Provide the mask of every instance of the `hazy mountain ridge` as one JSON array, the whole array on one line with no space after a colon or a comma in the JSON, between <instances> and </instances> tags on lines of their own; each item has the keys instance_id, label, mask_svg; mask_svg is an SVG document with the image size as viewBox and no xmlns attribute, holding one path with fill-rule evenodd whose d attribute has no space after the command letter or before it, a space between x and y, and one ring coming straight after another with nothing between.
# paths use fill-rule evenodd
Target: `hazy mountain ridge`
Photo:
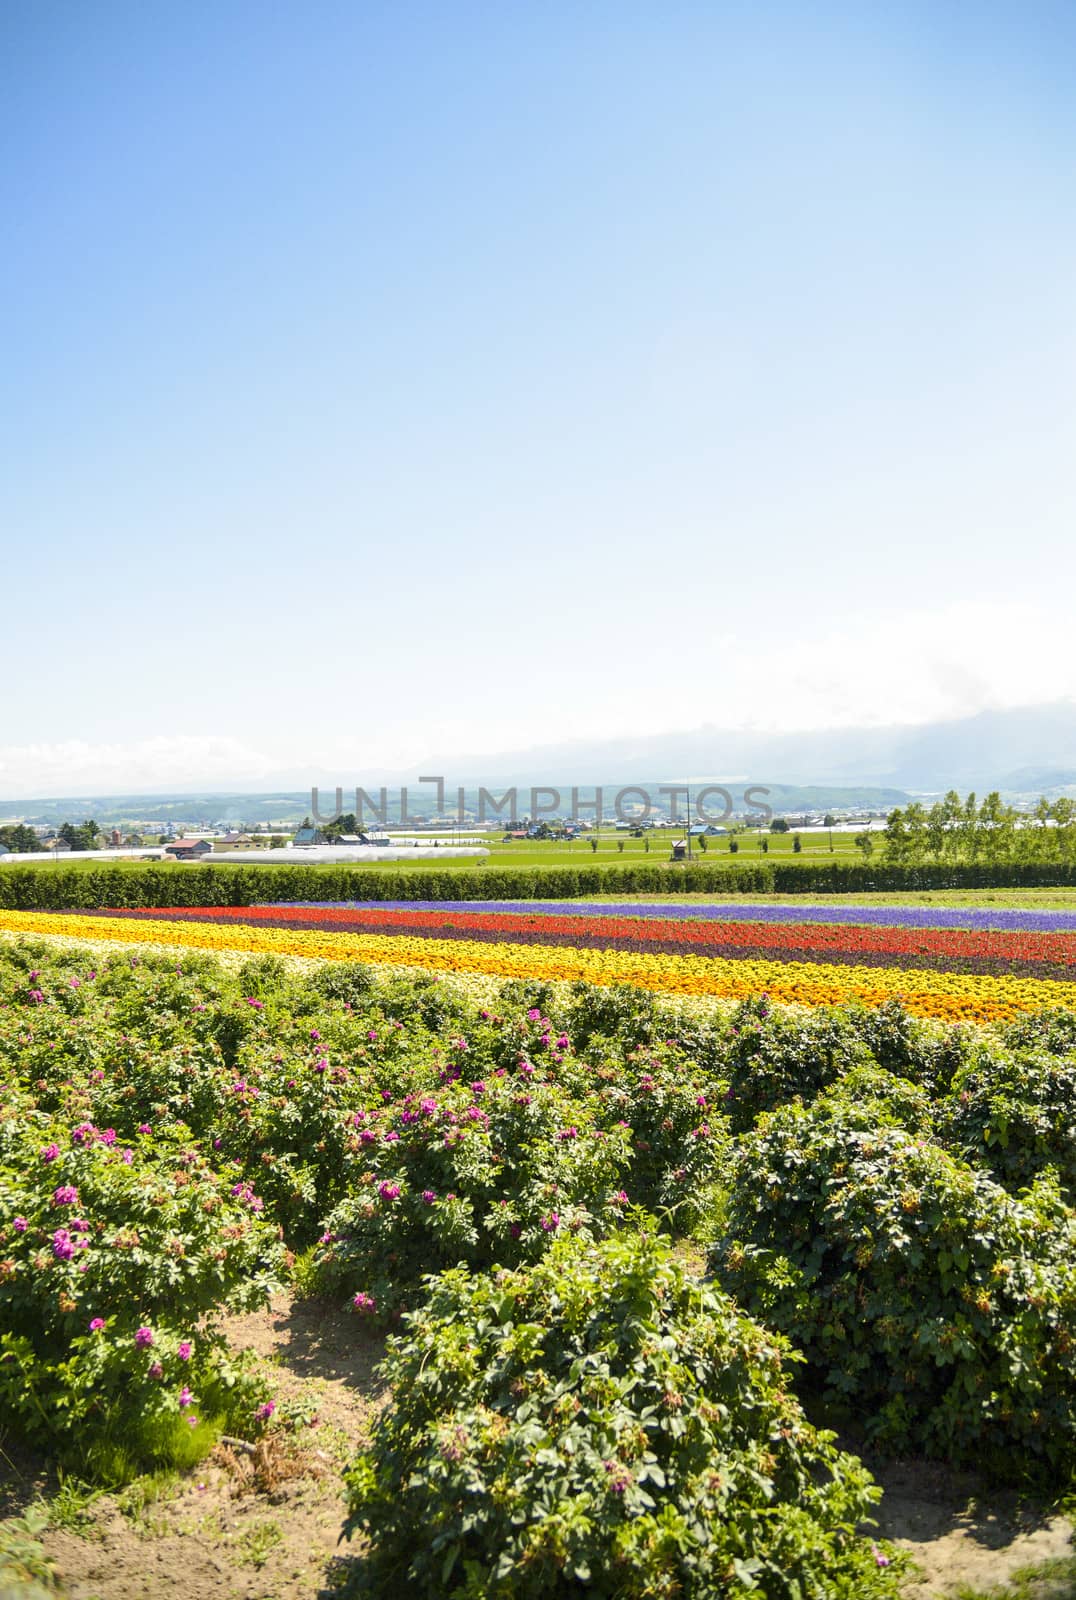
<instances>
[{"instance_id":1,"label":"hazy mountain ridge","mask_svg":"<svg viewBox=\"0 0 1076 1600\"><path fill-rule=\"evenodd\" d=\"M1076 783L1076 701L1069 700L1011 710L985 711L962 719L915 726L862 727L774 734L723 730L709 726L685 733L539 747L499 756L458 758L455 764L459 783L475 779L481 761L482 781L600 782L600 773L615 772L622 781L647 778L655 771L702 777L724 774L736 781L802 786L878 787L917 793L969 788L1018 790ZM429 773L441 770L434 765L421 768Z\"/></svg>"}]
</instances>

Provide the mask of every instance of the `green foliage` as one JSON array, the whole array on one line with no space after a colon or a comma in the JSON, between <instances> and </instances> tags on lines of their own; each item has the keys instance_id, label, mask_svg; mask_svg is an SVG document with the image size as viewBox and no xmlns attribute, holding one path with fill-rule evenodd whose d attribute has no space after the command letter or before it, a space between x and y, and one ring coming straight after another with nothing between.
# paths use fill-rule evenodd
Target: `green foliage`
<instances>
[{"instance_id":1,"label":"green foliage","mask_svg":"<svg viewBox=\"0 0 1076 1600\"><path fill-rule=\"evenodd\" d=\"M208 1318L221 1308L248 1308L263 1302L279 1279L281 1250L249 1186L231 1186L175 1133L148 1134L123 1147L113 1130L58 1122L42 1113L12 1106L0 1119L0 1408L23 1436L55 1444L69 1458L89 1463L97 1474L120 1477L141 1462L194 1460L212 1441L208 1418L227 1415L240 1375ZM201 1413L208 1417L192 1428L191 1418Z\"/></svg>"},{"instance_id":2,"label":"green foliage","mask_svg":"<svg viewBox=\"0 0 1076 1600\"><path fill-rule=\"evenodd\" d=\"M927 811L918 801L890 813L884 833L887 861L902 865L916 865L927 861L982 863L988 867L1035 865L1053 862L1070 866L1076 859L1076 808L1067 796L1051 802L1042 797L1032 817L1018 813L1014 807L1003 804L997 791L987 795L979 806L973 792L962 801L957 791L950 791Z\"/></svg>"},{"instance_id":3,"label":"green foliage","mask_svg":"<svg viewBox=\"0 0 1076 1600\"><path fill-rule=\"evenodd\" d=\"M1076 1052L1076 1012L1059 1008L1048 1008L1036 1013L1026 1013L1017 1018L1003 1030L1002 1036L1006 1045L1013 1049L1038 1048L1060 1055Z\"/></svg>"},{"instance_id":4,"label":"green foliage","mask_svg":"<svg viewBox=\"0 0 1076 1600\"><path fill-rule=\"evenodd\" d=\"M462 1261L481 1268L535 1258L563 1231L594 1237L617 1225L627 1201L620 1188L631 1163L626 1130L599 1127L594 1110L552 1082L495 1077L470 1084L452 1080L427 1096L409 1095L398 1105L357 1115L360 1143L344 1199L329 1216L317 1266L320 1288L362 1293L382 1313L413 1296L423 1274Z\"/></svg>"},{"instance_id":5,"label":"green foliage","mask_svg":"<svg viewBox=\"0 0 1076 1600\"><path fill-rule=\"evenodd\" d=\"M596 1036L619 1041L623 1047L630 1049L650 1042L654 1037L658 1012L657 999L648 991L626 985L598 986L576 981L571 986L571 1006L568 1018L568 1025L577 1048L582 1049Z\"/></svg>"},{"instance_id":6,"label":"green foliage","mask_svg":"<svg viewBox=\"0 0 1076 1600\"><path fill-rule=\"evenodd\" d=\"M212 1329L214 1310L259 1298L297 1251L296 1288L352 1293L377 1318L417 1304L430 1270L513 1271L544 1260L568 1261L639 1226L677 1236L728 1227L721 1268L756 1313L801 1343L811 1360L805 1379L844 1399L890 1444L957 1458L1065 1465L1072 1404L1073 1224L1047 1174L1029 1197L1011 1196L960 1157L973 1152L1014 1190L1048 1165L1069 1173L1073 1019L1055 1011L991 1032L916 1022L898 1007L774 1012L764 997L724 1014L697 1014L635 990L508 982L482 1007L449 979L388 976L358 964L327 964L300 978L274 959L228 968L208 955L113 951L0 941L0 1321L8 1336L0 1366L0 1407L14 1429L55 1451L92 1484L120 1482L146 1465L181 1467L199 1460L222 1428L249 1436L257 1396ZM461 1553L444 1593L474 1580ZM133 1343L140 1326L153 1331L153 1347Z\"/></svg>"},{"instance_id":7,"label":"green foliage","mask_svg":"<svg viewBox=\"0 0 1076 1600\"><path fill-rule=\"evenodd\" d=\"M765 996L743 1002L735 1011L730 1027L725 1068L727 1079L727 1108L734 1133L749 1129L759 1114L796 1097L810 1098L855 1064L872 1064L871 1053L843 1011L820 1010L809 1013L774 1011Z\"/></svg>"},{"instance_id":8,"label":"green foliage","mask_svg":"<svg viewBox=\"0 0 1076 1600\"><path fill-rule=\"evenodd\" d=\"M899 1001L888 1000L876 1007L851 1006L845 1010L846 1017L879 1064L893 1072L916 1078L921 1076L923 1063L932 1053L934 1036L924 1023L913 1017Z\"/></svg>"},{"instance_id":9,"label":"green foliage","mask_svg":"<svg viewBox=\"0 0 1076 1600\"><path fill-rule=\"evenodd\" d=\"M942 858L912 862L895 860L887 850L885 860L808 860L791 854L780 861L705 859L671 865L645 859L627 863L540 867L484 865L479 872L348 864L226 863L176 866L156 863L12 865L0 865L0 907L23 910L252 904L268 901L341 900L488 900L565 899L591 895L729 893L814 895L1076 885L1076 859L1072 854L1008 860Z\"/></svg>"},{"instance_id":10,"label":"green foliage","mask_svg":"<svg viewBox=\"0 0 1076 1600\"><path fill-rule=\"evenodd\" d=\"M79 826L66 822L58 829L58 837L70 846L71 850L82 851L92 850L97 847L100 829L94 820L88 819Z\"/></svg>"},{"instance_id":11,"label":"green foliage","mask_svg":"<svg viewBox=\"0 0 1076 1600\"><path fill-rule=\"evenodd\" d=\"M13 853L36 852L40 847L40 841L34 829L23 824L0 825L0 845Z\"/></svg>"},{"instance_id":12,"label":"green foliage","mask_svg":"<svg viewBox=\"0 0 1076 1600\"><path fill-rule=\"evenodd\" d=\"M49 1518L44 1510L33 1508L21 1516L0 1520L0 1592L6 1600L48 1600L58 1594L59 1586L54 1565L46 1556L39 1537L48 1525Z\"/></svg>"},{"instance_id":13,"label":"green foliage","mask_svg":"<svg viewBox=\"0 0 1076 1600\"><path fill-rule=\"evenodd\" d=\"M953 1077L949 1095L938 1108L938 1134L971 1162L986 1166L1005 1187L1015 1191L1029 1184L1048 1166L1055 1167L1070 1203L1076 1203L1076 1056L1060 1057L1041 1050L1013 1052L983 1044Z\"/></svg>"},{"instance_id":14,"label":"green foliage","mask_svg":"<svg viewBox=\"0 0 1076 1600\"><path fill-rule=\"evenodd\" d=\"M376 969L367 964L356 962L328 962L318 967L310 979L311 985L324 1000L357 1005L369 999L377 987Z\"/></svg>"},{"instance_id":15,"label":"green foliage","mask_svg":"<svg viewBox=\"0 0 1076 1600\"><path fill-rule=\"evenodd\" d=\"M738 1148L731 1175L726 1234L715 1247L712 1263L722 1282L751 1312L792 1339L830 1395L853 1404L885 1446L926 1450L1005 1472L1072 1466L1076 1436L1076 1223L1047 1179L1020 1200L940 1147L888 1124L865 1130L861 1117L821 1101L811 1108L787 1106L766 1117Z\"/></svg>"},{"instance_id":16,"label":"green foliage","mask_svg":"<svg viewBox=\"0 0 1076 1600\"><path fill-rule=\"evenodd\" d=\"M881 1126L898 1127L916 1136L928 1136L933 1132L934 1108L929 1092L920 1085L874 1064L851 1067L838 1078L826 1093L813 1102L816 1116L837 1118L845 1127L858 1127L867 1133Z\"/></svg>"},{"instance_id":17,"label":"green foliage","mask_svg":"<svg viewBox=\"0 0 1076 1600\"><path fill-rule=\"evenodd\" d=\"M594 1066L592 1083L603 1106L604 1125L611 1129L623 1126L630 1130L633 1156L629 1180L631 1202L655 1214L668 1230L687 1235L702 1221L713 1201L713 1190L726 1163L729 1149L728 1119L704 1076L681 1050L668 1042L659 1046L641 1046L621 1058L611 1052L609 1062Z\"/></svg>"},{"instance_id":18,"label":"green foliage","mask_svg":"<svg viewBox=\"0 0 1076 1600\"><path fill-rule=\"evenodd\" d=\"M395 1397L349 1474L351 1532L363 1529L372 1543L354 1578L361 1593L459 1600L551 1600L585 1593L597 1600L690 1595L699 1600L750 1594L782 1600L876 1600L897 1594L896 1567L855 1530L879 1496L863 1466L808 1423L789 1390L787 1346L745 1317L722 1292L687 1277L656 1239L628 1234L597 1246L565 1240L534 1268L475 1276L458 1268L429 1283L429 1299L391 1343L383 1370Z\"/></svg>"}]
</instances>

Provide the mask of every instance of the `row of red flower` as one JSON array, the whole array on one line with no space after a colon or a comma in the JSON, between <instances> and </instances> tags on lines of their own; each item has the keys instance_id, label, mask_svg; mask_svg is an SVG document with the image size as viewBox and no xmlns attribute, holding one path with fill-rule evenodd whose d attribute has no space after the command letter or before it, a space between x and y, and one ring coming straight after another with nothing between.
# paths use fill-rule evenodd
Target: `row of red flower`
<instances>
[{"instance_id":1,"label":"row of red flower","mask_svg":"<svg viewBox=\"0 0 1076 1600\"><path fill-rule=\"evenodd\" d=\"M290 907L213 907L99 912L103 916L135 919L165 917L170 920L362 934L402 933L417 938L456 939L730 959L758 959L948 971L977 975L1001 975L1076 980L1076 935L1030 932L998 933L842 925L664 921L651 918L446 911L400 912L374 909Z\"/></svg>"}]
</instances>

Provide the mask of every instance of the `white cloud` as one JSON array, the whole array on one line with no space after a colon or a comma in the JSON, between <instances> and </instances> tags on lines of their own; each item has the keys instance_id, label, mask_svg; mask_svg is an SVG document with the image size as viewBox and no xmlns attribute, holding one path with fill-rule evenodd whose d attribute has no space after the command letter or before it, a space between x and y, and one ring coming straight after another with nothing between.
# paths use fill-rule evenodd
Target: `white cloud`
<instances>
[{"instance_id":1,"label":"white cloud","mask_svg":"<svg viewBox=\"0 0 1076 1600\"><path fill-rule=\"evenodd\" d=\"M729 698L748 710L738 725L777 730L924 723L970 715L980 711L1043 703L1076 695L1076 661L1062 616L1052 617L1041 608L1019 603L962 601L941 608L852 618L845 628L786 650L779 646L758 658L749 683L742 680Z\"/></svg>"},{"instance_id":2,"label":"white cloud","mask_svg":"<svg viewBox=\"0 0 1076 1600\"><path fill-rule=\"evenodd\" d=\"M685 630L674 637L649 633L636 658L628 630L620 658L598 672L553 657L534 666L532 688L506 674L446 691L438 684L419 697L402 694L366 700L355 718L342 719L331 695L310 702L300 723L282 716L279 730L259 729L255 745L225 734L173 735L96 744L81 740L0 747L0 798L266 787L300 789L312 784L363 782L385 772L417 777L421 770L452 772L453 756L517 751L548 743L680 732L703 726L773 732L942 721L975 713L1076 697L1076 661L1060 594L1056 614L1045 606L971 600L912 611L856 613L837 629L801 626L793 636L741 623L736 632Z\"/></svg>"},{"instance_id":3,"label":"white cloud","mask_svg":"<svg viewBox=\"0 0 1076 1600\"><path fill-rule=\"evenodd\" d=\"M267 779L279 763L235 738L216 735L162 735L127 743L92 744L79 740L0 747L0 796L22 798L147 792L249 783Z\"/></svg>"},{"instance_id":4,"label":"white cloud","mask_svg":"<svg viewBox=\"0 0 1076 1600\"><path fill-rule=\"evenodd\" d=\"M758 606L759 628L741 626L736 634L704 637L686 632L677 636L660 668L656 663L613 684L595 683L525 742L536 743L547 737L625 736L682 730L705 723L721 728L776 732L945 721L981 711L1044 703L1076 696L1076 652L1071 651L1070 626L1063 613L1021 603L960 601L928 610L853 613L837 628L801 627L792 636L764 628L765 606ZM529 728L536 731L540 718L530 717Z\"/></svg>"}]
</instances>

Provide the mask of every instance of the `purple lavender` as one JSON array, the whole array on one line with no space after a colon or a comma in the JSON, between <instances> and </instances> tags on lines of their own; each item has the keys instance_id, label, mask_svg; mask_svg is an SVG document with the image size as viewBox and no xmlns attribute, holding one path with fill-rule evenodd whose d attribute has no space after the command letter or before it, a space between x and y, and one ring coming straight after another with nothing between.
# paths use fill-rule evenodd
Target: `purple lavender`
<instances>
[{"instance_id":1,"label":"purple lavender","mask_svg":"<svg viewBox=\"0 0 1076 1600\"><path fill-rule=\"evenodd\" d=\"M506 912L531 914L627 916L772 923L816 922L864 926L893 926L905 928L949 928L978 930L1059 932L1076 930L1076 910L1033 910L996 908L869 906L735 903L702 904L686 899L682 902L518 901L337 901L273 903L273 908L288 911L349 908L361 911L390 910L424 912Z\"/></svg>"}]
</instances>

